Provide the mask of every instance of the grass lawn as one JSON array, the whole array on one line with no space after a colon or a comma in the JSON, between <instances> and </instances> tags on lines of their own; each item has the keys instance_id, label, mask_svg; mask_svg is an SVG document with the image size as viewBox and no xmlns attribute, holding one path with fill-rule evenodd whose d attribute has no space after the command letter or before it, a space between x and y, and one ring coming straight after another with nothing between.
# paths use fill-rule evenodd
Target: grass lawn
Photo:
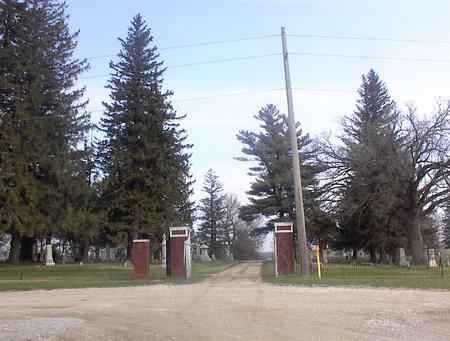
<instances>
[{"instance_id":1,"label":"grass lawn","mask_svg":"<svg viewBox=\"0 0 450 341\"><path fill-rule=\"evenodd\" d=\"M346 265L330 264L325 267L322 272L322 280L317 279L317 273L313 273L310 278L305 279L296 275L280 276L275 279L274 272L274 266L273 262L265 262L262 268L262 276L264 281L276 284L289 285L303 285L310 286L314 285L327 286L368 286L373 287L406 288L443 289L450 290L450 269L445 268L443 278L439 269L430 269L423 267L402 268L393 266Z\"/></svg>"},{"instance_id":2,"label":"grass lawn","mask_svg":"<svg viewBox=\"0 0 450 341\"><path fill-rule=\"evenodd\" d=\"M180 284L201 281L210 275L224 270L233 264L220 261L203 263L193 263L192 272L192 279L189 281L167 279L164 269L159 265L150 265L150 279L146 280L137 280L133 279L133 269L124 267L120 265L104 264L89 264L81 266L77 265L57 265L54 267L48 267L41 265L20 265L16 266L4 264L0 264L0 291L47 289L76 288L99 287L116 287L133 286L155 284L163 282Z\"/></svg>"}]
</instances>

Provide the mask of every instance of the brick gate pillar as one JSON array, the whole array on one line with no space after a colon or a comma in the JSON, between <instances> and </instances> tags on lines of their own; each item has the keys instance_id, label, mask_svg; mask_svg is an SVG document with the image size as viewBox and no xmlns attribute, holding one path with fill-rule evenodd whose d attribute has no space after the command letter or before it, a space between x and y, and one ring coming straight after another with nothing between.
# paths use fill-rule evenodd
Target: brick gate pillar
<instances>
[{"instance_id":1,"label":"brick gate pillar","mask_svg":"<svg viewBox=\"0 0 450 341\"><path fill-rule=\"evenodd\" d=\"M134 275L136 279L147 279L149 276L149 266L150 254L149 256L150 248L150 241L147 239L140 239L138 240L133 240L132 257L133 264L134 268Z\"/></svg>"},{"instance_id":2,"label":"brick gate pillar","mask_svg":"<svg viewBox=\"0 0 450 341\"><path fill-rule=\"evenodd\" d=\"M170 254L168 260L170 263L168 267L169 271L168 275L173 278L187 278L187 272L185 258L185 241L189 240L189 235L190 227L169 227L169 241L170 245L168 250Z\"/></svg>"},{"instance_id":3,"label":"brick gate pillar","mask_svg":"<svg viewBox=\"0 0 450 341\"><path fill-rule=\"evenodd\" d=\"M294 248L293 231L293 222L284 222L282 223L275 223L274 243L275 267L275 276L282 275L291 274L295 272Z\"/></svg>"}]
</instances>

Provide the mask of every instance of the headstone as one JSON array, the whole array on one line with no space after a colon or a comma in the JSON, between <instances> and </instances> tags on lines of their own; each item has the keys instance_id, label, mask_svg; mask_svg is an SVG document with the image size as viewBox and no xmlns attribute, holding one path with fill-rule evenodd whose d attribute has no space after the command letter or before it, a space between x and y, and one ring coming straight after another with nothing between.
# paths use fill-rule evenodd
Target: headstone
<instances>
[{"instance_id":1,"label":"headstone","mask_svg":"<svg viewBox=\"0 0 450 341\"><path fill-rule=\"evenodd\" d=\"M432 268L438 267L438 265L436 261L436 258L435 249L428 249L428 266Z\"/></svg>"},{"instance_id":2,"label":"headstone","mask_svg":"<svg viewBox=\"0 0 450 341\"><path fill-rule=\"evenodd\" d=\"M54 266L55 264L53 259L52 250L52 246L51 244L47 244L46 247L46 266Z\"/></svg>"},{"instance_id":3,"label":"headstone","mask_svg":"<svg viewBox=\"0 0 450 341\"><path fill-rule=\"evenodd\" d=\"M167 265L166 263L167 261L167 246L166 235L164 232L163 236L163 240L161 243L161 260L163 269L166 269Z\"/></svg>"},{"instance_id":4,"label":"headstone","mask_svg":"<svg viewBox=\"0 0 450 341\"><path fill-rule=\"evenodd\" d=\"M410 264L406 257L405 249L404 248L400 248L398 249L399 259L399 266L404 267L409 267L410 265Z\"/></svg>"},{"instance_id":5,"label":"headstone","mask_svg":"<svg viewBox=\"0 0 450 341\"><path fill-rule=\"evenodd\" d=\"M204 244L200 246L200 261L204 262L208 262L212 260L211 259L208 254L209 247L205 244Z\"/></svg>"},{"instance_id":6,"label":"headstone","mask_svg":"<svg viewBox=\"0 0 450 341\"><path fill-rule=\"evenodd\" d=\"M191 243L192 252L193 260L200 260L200 254L201 256L200 249L200 245L197 243Z\"/></svg>"}]
</instances>

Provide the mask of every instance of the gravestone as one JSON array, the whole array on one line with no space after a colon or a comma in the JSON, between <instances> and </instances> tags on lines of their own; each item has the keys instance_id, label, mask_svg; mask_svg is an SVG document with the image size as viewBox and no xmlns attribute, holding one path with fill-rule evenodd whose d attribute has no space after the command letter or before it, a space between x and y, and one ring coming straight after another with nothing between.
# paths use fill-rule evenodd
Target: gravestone
<instances>
[{"instance_id":1,"label":"gravestone","mask_svg":"<svg viewBox=\"0 0 450 341\"><path fill-rule=\"evenodd\" d=\"M436 261L436 258L435 249L428 249L428 266L432 268L438 267L438 265Z\"/></svg>"},{"instance_id":2,"label":"gravestone","mask_svg":"<svg viewBox=\"0 0 450 341\"><path fill-rule=\"evenodd\" d=\"M208 254L209 247L205 244L204 244L200 246L200 261L204 262L208 262L212 260L211 259Z\"/></svg>"},{"instance_id":3,"label":"gravestone","mask_svg":"<svg viewBox=\"0 0 450 341\"><path fill-rule=\"evenodd\" d=\"M192 256L193 260L199 261L200 259L200 245L197 243L191 243L192 252Z\"/></svg>"},{"instance_id":4,"label":"gravestone","mask_svg":"<svg viewBox=\"0 0 450 341\"><path fill-rule=\"evenodd\" d=\"M52 250L52 246L51 244L47 244L46 247L46 266L54 266L55 264L53 258Z\"/></svg>"},{"instance_id":5,"label":"gravestone","mask_svg":"<svg viewBox=\"0 0 450 341\"><path fill-rule=\"evenodd\" d=\"M409 267L410 265L410 264L406 257L405 249L404 248L400 248L398 249L399 257L399 266L404 267Z\"/></svg>"}]
</instances>

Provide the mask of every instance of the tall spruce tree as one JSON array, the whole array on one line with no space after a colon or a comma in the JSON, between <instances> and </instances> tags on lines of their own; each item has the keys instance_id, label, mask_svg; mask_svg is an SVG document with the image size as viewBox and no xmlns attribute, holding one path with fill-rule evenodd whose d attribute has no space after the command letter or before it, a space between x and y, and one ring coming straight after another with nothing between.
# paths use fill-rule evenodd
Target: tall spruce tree
<instances>
[{"instance_id":1,"label":"tall spruce tree","mask_svg":"<svg viewBox=\"0 0 450 341\"><path fill-rule=\"evenodd\" d=\"M358 92L360 97L357 103L355 112L343 120L342 148L323 148L327 157L325 164L333 168L328 181L325 185L325 192L338 198L337 213L339 220L339 240L342 247L356 249L363 248L370 251L372 261L376 261L376 253L380 255L380 261L386 261L387 253L394 255L397 247L405 247L406 241L404 225L404 217L401 210L402 198L406 192L406 185L404 178L407 163L402 150L402 139L399 128L399 114L387 88L375 71L370 70L368 74L362 76L362 83Z\"/></svg>"},{"instance_id":2,"label":"tall spruce tree","mask_svg":"<svg viewBox=\"0 0 450 341\"><path fill-rule=\"evenodd\" d=\"M81 72L87 68L87 62L74 57L78 32L71 34L67 23L66 6L63 1L51 0L38 0L20 1L8 0L0 2L0 44L2 48L0 52L1 91L0 98L0 165L2 172L0 198L1 223L12 236L10 261L18 261L19 257L25 260L31 260L31 249L34 237L49 237L67 217L68 191L73 171L74 151L87 126L87 115L82 112L85 104L82 100L84 89L74 89L75 82Z\"/></svg>"},{"instance_id":3,"label":"tall spruce tree","mask_svg":"<svg viewBox=\"0 0 450 341\"><path fill-rule=\"evenodd\" d=\"M198 219L200 223L199 225L198 234L200 241L206 243L209 247L209 254L212 255L216 258L223 258L223 247L226 242L226 238L225 233L227 232L226 225L226 197L223 192L223 186L218 177L211 168L209 169L205 177L203 188L203 192L205 193L205 197L202 198L198 207L199 215Z\"/></svg>"},{"instance_id":4,"label":"tall spruce tree","mask_svg":"<svg viewBox=\"0 0 450 341\"><path fill-rule=\"evenodd\" d=\"M247 194L250 203L241 208L241 215L244 220L251 221L262 215L269 219L266 225L254 230L255 233L266 233L273 229L273 222L287 220L295 221L295 204L289 136L287 117L279 112L278 108L273 105L267 105L261 109L255 117L261 124L261 132L241 131L237 136L238 140L244 145L242 152L247 156L236 158L242 161L255 163L249 169L249 175L255 178ZM320 193L314 191L318 169L314 164L315 154L309 135L304 135L297 124L297 136L302 166L302 179L305 209L306 223L310 222L315 211L315 201Z\"/></svg>"},{"instance_id":5,"label":"tall spruce tree","mask_svg":"<svg viewBox=\"0 0 450 341\"><path fill-rule=\"evenodd\" d=\"M190 155L187 151L191 146L186 143L186 132L179 127L179 119L170 102L171 91L164 91L162 84L165 69L153 41L153 35L140 14L133 18L126 39L119 39L121 46L117 62L111 62L111 78L107 87L110 91L110 102L105 104L105 116L102 120L101 125L106 137L99 145L102 167L105 177L103 199L106 206L108 219L117 238L128 241L128 250L130 250L132 239L140 235L160 238L164 230L171 224L191 224L192 203L190 201L191 190Z\"/></svg>"}]
</instances>

